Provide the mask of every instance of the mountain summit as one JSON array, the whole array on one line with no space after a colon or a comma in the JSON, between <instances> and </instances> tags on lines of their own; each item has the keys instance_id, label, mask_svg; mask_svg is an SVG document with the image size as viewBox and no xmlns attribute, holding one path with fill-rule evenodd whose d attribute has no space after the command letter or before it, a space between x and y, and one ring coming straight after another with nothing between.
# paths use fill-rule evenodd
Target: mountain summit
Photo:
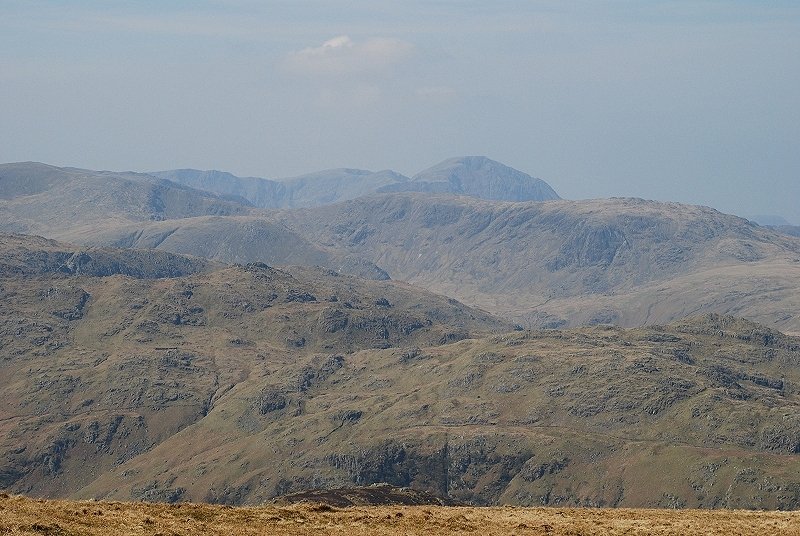
<instances>
[{"instance_id":1,"label":"mountain summit","mask_svg":"<svg viewBox=\"0 0 800 536\"><path fill-rule=\"evenodd\" d=\"M561 199L546 182L484 156L465 156L448 159L415 175L410 182L392 184L380 189L381 192L392 192L409 191L433 193L447 193L470 196L490 200L517 201L540 201Z\"/></svg>"}]
</instances>

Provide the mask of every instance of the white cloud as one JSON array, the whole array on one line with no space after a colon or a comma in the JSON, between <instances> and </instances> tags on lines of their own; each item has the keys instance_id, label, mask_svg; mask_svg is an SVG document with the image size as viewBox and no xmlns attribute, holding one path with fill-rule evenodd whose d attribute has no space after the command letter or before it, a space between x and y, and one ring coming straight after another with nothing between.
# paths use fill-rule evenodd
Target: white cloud
<instances>
[{"instance_id":1,"label":"white cloud","mask_svg":"<svg viewBox=\"0 0 800 536\"><path fill-rule=\"evenodd\" d=\"M410 56L414 48L411 44L397 39L381 38L374 38L361 42L354 42L347 34L333 38L325 42L320 46L306 48L289 54L284 61L284 65L289 71L300 74L321 75L343 75L379 71L401 62Z\"/></svg>"}]
</instances>

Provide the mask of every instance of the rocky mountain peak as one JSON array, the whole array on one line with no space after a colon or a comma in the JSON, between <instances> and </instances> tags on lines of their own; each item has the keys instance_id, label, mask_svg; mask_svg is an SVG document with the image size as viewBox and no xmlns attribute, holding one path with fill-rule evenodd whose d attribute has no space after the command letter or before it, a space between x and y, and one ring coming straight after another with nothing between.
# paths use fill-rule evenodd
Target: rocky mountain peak
<instances>
[{"instance_id":1,"label":"rocky mountain peak","mask_svg":"<svg viewBox=\"0 0 800 536\"><path fill-rule=\"evenodd\" d=\"M407 183L395 184L383 189L383 191L417 191L431 193L450 193L492 200L513 201L540 201L560 199L558 195L546 182L484 156L463 156L448 159L417 174Z\"/></svg>"}]
</instances>

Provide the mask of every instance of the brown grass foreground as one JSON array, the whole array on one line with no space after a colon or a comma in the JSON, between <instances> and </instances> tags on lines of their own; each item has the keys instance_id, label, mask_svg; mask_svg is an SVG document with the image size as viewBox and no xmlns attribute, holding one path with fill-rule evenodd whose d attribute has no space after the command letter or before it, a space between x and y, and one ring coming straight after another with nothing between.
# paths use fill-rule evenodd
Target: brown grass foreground
<instances>
[{"instance_id":1,"label":"brown grass foreground","mask_svg":"<svg viewBox=\"0 0 800 536\"><path fill-rule=\"evenodd\" d=\"M165 536L207 534L232 535L291 535L332 534L365 535L424 534L430 536L441 534L522 535L683 535L692 534L715 535L800 535L800 512L788 512L616 509L474 507L355 507L339 509L317 504L301 504L288 507L233 507L199 504L168 504L38 500L2 494L0 498L0 535L108 535L112 534Z\"/></svg>"}]
</instances>

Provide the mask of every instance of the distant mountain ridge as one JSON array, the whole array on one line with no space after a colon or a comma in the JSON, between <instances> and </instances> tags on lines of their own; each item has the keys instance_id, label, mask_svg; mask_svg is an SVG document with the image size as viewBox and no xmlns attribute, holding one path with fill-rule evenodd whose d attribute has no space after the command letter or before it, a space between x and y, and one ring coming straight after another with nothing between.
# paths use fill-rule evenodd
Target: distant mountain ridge
<instances>
[{"instance_id":1,"label":"distant mountain ridge","mask_svg":"<svg viewBox=\"0 0 800 536\"><path fill-rule=\"evenodd\" d=\"M382 280L389 279L387 273L372 263L353 255L318 246L280 223L264 217L223 217L210 216L165 221L137 223L97 231L92 237L88 237L85 241L89 246L108 246L120 248L131 248L198 256L215 261L231 264L244 264L254 262L263 262L272 265L287 265L320 266L342 273L369 279Z\"/></svg>"},{"instance_id":2,"label":"distant mountain ridge","mask_svg":"<svg viewBox=\"0 0 800 536\"><path fill-rule=\"evenodd\" d=\"M800 226L786 225L768 225L769 228L782 233L797 237L800 237Z\"/></svg>"},{"instance_id":3,"label":"distant mountain ridge","mask_svg":"<svg viewBox=\"0 0 800 536\"><path fill-rule=\"evenodd\" d=\"M792 224L783 217L778 215L766 214L760 214L758 215L747 215L745 216L748 220L753 221L763 226L770 227L782 226L786 225L787 226Z\"/></svg>"},{"instance_id":4,"label":"distant mountain ridge","mask_svg":"<svg viewBox=\"0 0 800 536\"><path fill-rule=\"evenodd\" d=\"M97 171L53 166L34 162L0 164L0 231L46 235L51 238L80 241L84 235L122 224L178 219L195 216L248 214L253 207L246 201L192 188L167 180L140 173Z\"/></svg>"},{"instance_id":5,"label":"distant mountain ridge","mask_svg":"<svg viewBox=\"0 0 800 536\"><path fill-rule=\"evenodd\" d=\"M153 172L151 175L197 189L222 195L234 196L259 208L299 208L323 205L351 199L367 194L384 185L409 180L408 178L389 170L377 172L345 168L322 171L300 176L276 180L254 177L238 177L229 173L215 170L206 171L187 169Z\"/></svg>"},{"instance_id":6,"label":"distant mountain ridge","mask_svg":"<svg viewBox=\"0 0 800 536\"><path fill-rule=\"evenodd\" d=\"M152 172L151 175L195 188L223 195L239 197L260 208L299 208L320 206L346 201L374 193L407 191L463 195L490 200L519 201L540 201L561 199L546 182L483 156L467 156L448 159L409 178L392 170L374 171L345 168L326 170L294 177L273 180L255 177L238 177L227 172L184 169Z\"/></svg>"}]
</instances>

